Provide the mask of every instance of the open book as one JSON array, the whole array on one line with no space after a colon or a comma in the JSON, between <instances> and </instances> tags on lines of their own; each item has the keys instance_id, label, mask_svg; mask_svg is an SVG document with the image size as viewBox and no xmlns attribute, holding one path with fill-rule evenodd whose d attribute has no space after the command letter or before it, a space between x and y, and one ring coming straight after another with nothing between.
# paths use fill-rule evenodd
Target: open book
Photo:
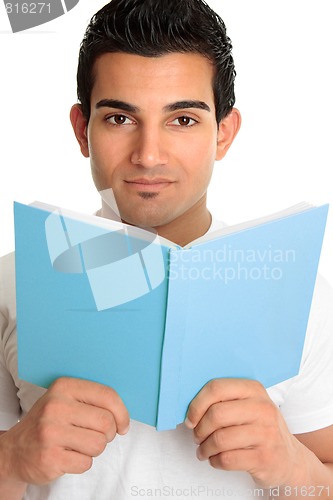
<instances>
[{"instance_id":1,"label":"open book","mask_svg":"<svg viewBox=\"0 0 333 500\"><path fill-rule=\"evenodd\" d=\"M328 210L328 206L314 207L301 204L268 217L208 233L186 247L182 248L152 232L100 217L80 214L39 203L28 205L15 203L16 268L19 377L34 384L47 387L59 376L74 376L99 382L113 387L122 398L132 418L154 426L159 430L170 429L183 421L190 401L209 380L221 377L239 377L259 380L266 388L298 374Z\"/></svg>"}]
</instances>

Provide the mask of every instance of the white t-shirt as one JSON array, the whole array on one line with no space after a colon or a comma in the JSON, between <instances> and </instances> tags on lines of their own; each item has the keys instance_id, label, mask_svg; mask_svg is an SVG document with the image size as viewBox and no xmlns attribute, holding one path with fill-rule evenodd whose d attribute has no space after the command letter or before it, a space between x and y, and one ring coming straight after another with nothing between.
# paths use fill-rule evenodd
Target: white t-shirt
<instances>
[{"instance_id":1,"label":"white t-shirt","mask_svg":"<svg viewBox=\"0 0 333 500\"><path fill-rule=\"evenodd\" d=\"M152 427L132 420L130 430L126 436L117 436L107 447L103 454L95 459L92 468L86 473L79 475L67 475L48 485L40 487L29 485L23 499L30 500L121 500L157 498L177 499L200 498L226 498L241 499L254 497L269 498L269 492L258 489L246 472L229 472L213 469L207 461L201 462L195 457L196 446L193 441L191 432L182 424L175 430L158 432ZM295 434L313 431L333 424L333 291L324 279L318 276L316 284L299 376L267 389L270 396L279 407L291 432ZM32 406L45 390L17 378L17 363L14 253L0 258L0 429L6 430L16 423ZM218 229L219 223L214 221L210 230Z\"/></svg>"}]
</instances>

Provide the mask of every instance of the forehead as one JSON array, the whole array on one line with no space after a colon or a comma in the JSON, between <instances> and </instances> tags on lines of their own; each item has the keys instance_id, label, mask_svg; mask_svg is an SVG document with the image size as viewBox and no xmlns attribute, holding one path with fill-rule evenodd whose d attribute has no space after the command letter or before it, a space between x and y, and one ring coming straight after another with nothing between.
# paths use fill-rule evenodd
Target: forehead
<instances>
[{"instance_id":1,"label":"forehead","mask_svg":"<svg viewBox=\"0 0 333 500\"><path fill-rule=\"evenodd\" d=\"M194 99L208 102L214 107L213 81L214 71L212 63L202 55L195 53L174 53L152 58L123 53L105 53L96 60L93 69L94 83L91 98L92 105L101 99L110 98L122 99L137 104L141 101L158 99L163 104L181 99Z\"/></svg>"}]
</instances>

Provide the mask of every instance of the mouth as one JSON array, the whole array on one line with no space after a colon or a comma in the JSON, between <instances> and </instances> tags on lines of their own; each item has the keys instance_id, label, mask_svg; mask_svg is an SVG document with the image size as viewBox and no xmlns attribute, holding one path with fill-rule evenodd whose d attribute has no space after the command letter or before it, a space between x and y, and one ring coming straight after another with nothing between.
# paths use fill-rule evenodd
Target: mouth
<instances>
[{"instance_id":1,"label":"mouth","mask_svg":"<svg viewBox=\"0 0 333 500\"><path fill-rule=\"evenodd\" d=\"M174 183L172 180L163 178L155 178L151 179L141 178L131 180L127 180L123 181L128 185L128 187L138 191L146 192L147 191L158 191L167 187Z\"/></svg>"}]
</instances>

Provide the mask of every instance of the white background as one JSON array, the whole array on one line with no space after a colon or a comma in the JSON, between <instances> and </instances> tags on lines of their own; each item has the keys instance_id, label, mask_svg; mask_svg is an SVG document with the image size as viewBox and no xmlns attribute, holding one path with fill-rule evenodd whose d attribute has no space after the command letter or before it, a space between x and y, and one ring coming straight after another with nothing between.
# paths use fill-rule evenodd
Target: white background
<instances>
[{"instance_id":1,"label":"white background","mask_svg":"<svg viewBox=\"0 0 333 500\"><path fill-rule=\"evenodd\" d=\"M211 6L221 14L228 28L229 35L233 41L237 73L236 104L243 116L242 129L227 157L216 166L209 194L209 207L216 217L231 224L270 213L304 200L317 204L328 202L333 203L333 184L331 177L333 162L332 142L333 90L332 62L333 32L331 25L331 0L210 0ZM1 67L0 90L1 101L0 136L1 153L0 176L0 255L14 249L12 205L13 200L29 203L35 199L90 213L97 209L100 201L90 178L89 161L81 156L68 119L70 105L76 101L76 68L79 45L90 16L105 4L107 0L80 0L79 4L66 15L42 26L12 35L4 6L0 3L0 45ZM322 273L333 283L333 206L327 228L320 268Z\"/></svg>"}]
</instances>

